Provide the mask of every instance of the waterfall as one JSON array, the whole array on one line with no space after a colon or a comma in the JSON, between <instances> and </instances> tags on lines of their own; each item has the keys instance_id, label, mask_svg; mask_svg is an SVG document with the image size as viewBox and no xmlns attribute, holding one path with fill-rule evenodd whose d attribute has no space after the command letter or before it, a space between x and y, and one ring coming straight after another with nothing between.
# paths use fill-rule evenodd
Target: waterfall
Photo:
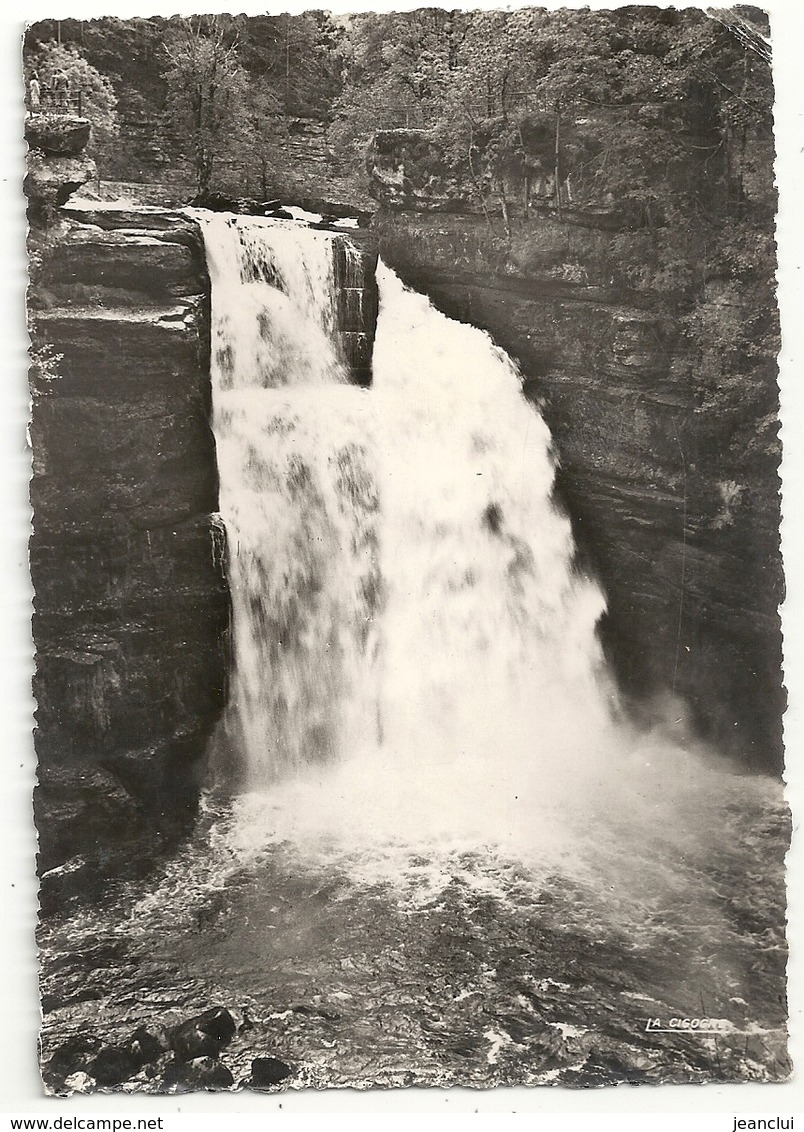
<instances>
[{"instance_id":1,"label":"waterfall","mask_svg":"<svg viewBox=\"0 0 804 1132\"><path fill-rule=\"evenodd\" d=\"M614 745L615 698L595 632L605 602L597 585L577 570L570 524L553 502L554 459L546 423L523 396L516 364L482 331L446 318L380 264L380 299L371 390L349 386L333 328L333 257L347 238L286 223L203 215L213 291L213 405L220 478L220 507L228 531L228 567L233 606L233 653L230 694L220 743L228 777L270 810L272 830L296 839L312 836L405 842L420 839L466 845L553 838L555 815L597 791Z\"/></svg>"},{"instance_id":2,"label":"waterfall","mask_svg":"<svg viewBox=\"0 0 804 1132\"><path fill-rule=\"evenodd\" d=\"M200 213L212 282L212 404L232 615L228 695L194 832L144 878L114 883L102 901L41 920L44 1079L65 1092L97 1087L164 1093L199 1086L261 1089L281 1071L283 1088L550 1085L783 1079L787 1076L783 862L789 841L789 816L778 782L730 772L703 748L683 750L659 729L640 733L619 710L595 631L605 602L598 586L578 569L569 522L553 501L555 462L548 428L523 393L517 366L482 331L446 318L380 264L378 324L372 335L375 290L365 290L366 253L357 238L278 222ZM230 1041L184 1067L205 1076L181 1076L185 1035L208 1037L211 1014Z\"/></svg>"},{"instance_id":3,"label":"waterfall","mask_svg":"<svg viewBox=\"0 0 804 1132\"><path fill-rule=\"evenodd\" d=\"M364 392L350 386L335 333L333 267L336 246L349 259L347 238L288 224L197 212L203 225L212 285L212 342L213 418L220 482L220 510L226 526L233 629L231 690L219 741L231 773L250 785L263 785L312 762L335 758L346 742L350 720L360 723L361 676L371 657L373 615L377 597L377 498L367 455L369 423Z\"/></svg>"},{"instance_id":4,"label":"waterfall","mask_svg":"<svg viewBox=\"0 0 804 1132\"><path fill-rule=\"evenodd\" d=\"M203 225L213 291L212 366L215 392L305 384L324 384L347 381L334 339L333 235L308 229L300 243L298 226L225 214L193 213Z\"/></svg>"},{"instance_id":5,"label":"waterfall","mask_svg":"<svg viewBox=\"0 0 804 1132\"><path fill-rule=\"evenodd\" d=\"M391 271L380 268L381 305L374 358L374 390L380 436L381 572L387 596L382 621L382 713L394 758L421 762L421 750L435 747L439 761L449 761L466 777L472 765L492 792L508 766L513 776L531 764L546 779L567 745L575 743L579 715L585 729L605 726L609 717L608 690L595 625L605 605L599 587L576 571L570 524L552 501L554 466L548 429L536 409L525 400L515 363L482 331L441 316L425 298L404 288Z\"/></svg>"}]
</instances>

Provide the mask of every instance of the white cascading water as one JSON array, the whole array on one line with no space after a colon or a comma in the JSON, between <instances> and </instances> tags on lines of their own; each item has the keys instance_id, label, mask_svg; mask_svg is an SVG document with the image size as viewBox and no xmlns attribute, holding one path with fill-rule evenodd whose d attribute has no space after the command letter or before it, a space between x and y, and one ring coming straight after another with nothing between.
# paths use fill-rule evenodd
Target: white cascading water
<instances>
[{"instance_id":1,"label":"white cascading water","mask_svg":"<svg viewBox=\"0 0 804 1132\"><path fill-rule=\"evenodd\" d=\"M336 357L332 333L334 321L332 235L308 229L301 254L297 227L266 220L197 212L204 229L213 287L212 366L216 394L229 390L346 382L347 378Z\"/></svg>"},{"instance_id":2,"label":"white cascading water","mask_svg":"<svg viewBox=\"0 0 804 1132\"><path fill-rule=\"evenodd\" d=\"M233 633L230 697L219 740L228 769L245 785L260 786L314 763L334 759L343 746L351 717L359 712L362 675L371 654L371 616L376 597L376 496L365 462L367 405L362 391L349 385L333 334L332 240L345 238L306 230L301 242L298 226L201 212L213 286L212 338L214 423L220 483L220 510L226 524Z\"/></svg>"},{"instance_id":3,"label":"white cascading water","mask_svg":"<svg viewBox=\"0 0 804 1132\"><path fill-rule=\"evenodd\" d=\"M651 761L617 716L615 698L595 632L605 602L597 586L576 570L570 524L552 502L554 464L547 426L523 396L517 368L485 333L445 317L379 265L380 306L370 391L350 386L333 340L332 242L346 237L279 222L201 214L213 287L213 403L233 614L233 666L220 746L227 776L241 791L234 843L246 855L270 841L359 863L364 877L389 877L419 846L462 854L488 846L524 858L577 863L577 830L613 809L648 830L657 804L637 775L619 772ZM616 820L596 835L596 854L621 841Z\"/></svg>"}]
</instances>

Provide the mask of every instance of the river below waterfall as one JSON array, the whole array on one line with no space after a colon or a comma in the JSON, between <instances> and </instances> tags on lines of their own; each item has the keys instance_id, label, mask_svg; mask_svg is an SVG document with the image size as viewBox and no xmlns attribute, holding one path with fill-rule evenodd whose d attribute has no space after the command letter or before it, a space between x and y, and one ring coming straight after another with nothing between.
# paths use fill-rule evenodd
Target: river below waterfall
<instances>
[{"instance_id":1,"label":"river below waterfall","mask_svg":"<svg viewBox=\"0 0 804 1132\"><path fill-rule=\"evenodd\" d=\"M142 1023L155 1033L217 1004L232 1011L239 1029L221 1057L239 1084L247 1080L253 1057L276 1056L293 1068L292 1087L541 1084L595 1085L622 1082L687 1082L779 1079L787 1075L782 871L788 824L775 789L754 779L726 779L718 817L722 844L717 852L685 859L667 838L668 859L659 866L651 848L617 861L616 824L598 858L592 834L585 850L599 862L585 880L555 873L537 878L517 860L485 850L397 854L395 881L360 879L348 861L305 858L291 844L267 845L243 862L238 821L252 827L264 799L242 799L244 814L208 812L195 840L156 878L129 889L116 900L44 927L40 934L43 964L43 1062L74 1035L95 1034L108 1044L122 1043ZM649 1032L649 1019L669 1031L671 1019L717 1019L717 1033ZM145 1068L124 1089L163 1092L162 1079Z\"/></svg>"},{"instance_id":2,"label":"river below waterfall","mask_svg":"<svg viewBox=\"0 0 804 1132\"><path fill-rule=\"evenodd\" d=\"M55 1092L72 1087L46 1066L64 1044L90 1037L117 1047L140 1025L161 1034L214 1005L230 1010L237 1030L220 1054L237 1087L249 1084L252 1058L276 1057L290 1069L282 1087L631 1083L783 1079L789 1072L786 1045L784 868L790 821L778 782L737 772L711 750L675 739L675 709L664 728L640 732L625 717L595 634L605 597L577 566L570 525L552 499L555 460L545 422L523 398L517 368L484 334L442 316L382 266L372 389L352 387L333 321L333 240L350 264L349 238L284 223L202 215L213 287L213 403L233 617L229 701L210 752L209 782L194 838L147 880L118 887L103 903L42 922L43 1064ZM124 1090L165 1091L158 1058L119 1083Z\"/></svg>"}]
</instances>

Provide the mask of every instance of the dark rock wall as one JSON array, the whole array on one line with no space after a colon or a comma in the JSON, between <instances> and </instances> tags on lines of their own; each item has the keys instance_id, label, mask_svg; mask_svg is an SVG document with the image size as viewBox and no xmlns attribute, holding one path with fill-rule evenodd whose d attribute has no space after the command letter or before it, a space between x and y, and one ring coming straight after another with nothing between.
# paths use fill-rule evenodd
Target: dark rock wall
<instances>
[{"instance_id":1,"label":"dark rock wall","mask_svg":"<svg viewBox=\"0 0 804 1132\"><path fill-rule=\"evenodd\" d=\"M674 691L688 702L698 731L755 769L781 769L781 636L777 607L782 595L778 534L778 479L765 458L726 469L718 446L723 427L696 384L694 361L684 357L673 328L651 309L650 297L614 288L599 270L601 242L612 238L597 228L575 228L569 252L564 231L544 216L533 229L527 249L501 251L481 217L424 214L405 195L379 210L373 221L384 260L447 314L484 328L522 365L526 393L539 404L552 431L560 463L557 489L572 519L583 558L604 583L609 611L601 628L605 644L626 692L644 702ZM768 386L746 406L739 428L754 430L756 412L774 412L776 384L760 374L755 384Z\"/></svg>"},{"instance_id":2,"label":"dark rock wall","mask_svg":"<svg viewBox=\"0 0 804 1132\"><path fill-rule=\"evenodd\" d=\"M30 241L37 269L29 300L34 344L48 343L56 357L32 368L33 532L30 549L35 608L38 786L35 797L42 875L45 907L50 889L87 891L122 862L146 864L149 850L175 835L192 816L197 796L197 767L224 701L228 596L222 568L223 533L217 521L217 474L209 414L209 287L200 232L183 217L99 212Z\"/></svg>"},{"instance_id":3,"label":"dark rock wall","mask_svg":"<svg viewBox=\"0 0 804 1132\"><path fill-rule=\"evenodd\" d=\"M372 366L371 362L378 312L378 292L376 276L378 253L376 239L365 233L356 233L345 239L336 239L333 244L335 299L335 328L347 366L355 384L367 386L371 383Z\"/></svg>"},{"instance_id":4,"label":"dark rock wall","mask_svg":"<svg viewBox=\"0 0 804 1132\"><path fill-rule=\"evenodd\" d=\"M247 160L216 160L212 176L213 190L227 194L261 200L279 196L307 208L305 200L315 198L342 202L352 215L357 208L372 208L372 202L366 195L365 186L353 162L347 161L334 152L327 139L327 124L314 118L302 117L287 119L282 115L278 118L270 151L265 158L253 153ZM150 121L120 120L120 133L126 140L126 147L117 147L112 161L101 162L99 171L107 191L118 183L141 194L147 185L157 188L157 198L188 202L198 192L192 163L165 151L159 135L163 124L156 118Z\"/></svg>"}]
</instances>

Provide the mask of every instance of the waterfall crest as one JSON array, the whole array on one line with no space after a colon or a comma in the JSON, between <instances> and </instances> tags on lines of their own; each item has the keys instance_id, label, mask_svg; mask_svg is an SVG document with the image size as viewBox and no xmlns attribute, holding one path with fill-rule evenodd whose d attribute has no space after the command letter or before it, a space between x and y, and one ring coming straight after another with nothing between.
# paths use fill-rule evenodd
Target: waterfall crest
<instances>
[{"instance_id":1,"label":"waterfall crest","mask_svg":"<svg viewBox=\"0 0 804 1132\"><path fill-rule=\"evenodd\" d=\"M305 384L323 384L348 381L334 331L334 247L348 245L347 239L327 232L305 229L301 240L299 224L199 211L192 212L203 227L213 293L213 309L211 350L214 386L218 392L255 386L260 388Z\"/></svg>"}]
</instances>

